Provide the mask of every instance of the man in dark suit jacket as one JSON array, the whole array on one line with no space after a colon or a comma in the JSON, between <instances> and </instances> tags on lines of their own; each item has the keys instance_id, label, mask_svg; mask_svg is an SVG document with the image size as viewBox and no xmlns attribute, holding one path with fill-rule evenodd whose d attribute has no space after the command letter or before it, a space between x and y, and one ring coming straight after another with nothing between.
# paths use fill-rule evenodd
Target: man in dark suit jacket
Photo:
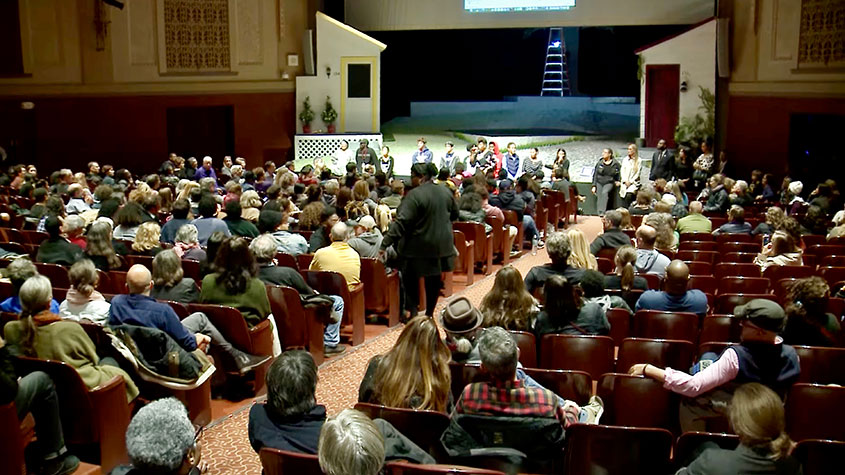
<instances>
[{"instance_id":1,"label":"man in dark suit jacket","mask_svg":"<svg viewBox=\"0 0 845 475\"><path fill-rule=\"evenodd\" d=\"M59 219L55 216L49 216L45 222L45 230L49 234L49 238L40 244L36 258L36 262L57 264L70 266L83 256L83 251L79 246L70 242L61 236Z\"/></svg>"},{"instance_id":2,"label":"man in dark suit jacket","mask_svg":"<svg viewBox=\"0 0 845 475\"><path fill-rule=\"evenodd\" d=\"M653 181L662 178L670 182L673 177L675 170L675 157L671 150L666 149L666 141L663 139L659 139L657 146L657 150L653 153L651 171L648 178Z\"/></svg>"}]
</instances>

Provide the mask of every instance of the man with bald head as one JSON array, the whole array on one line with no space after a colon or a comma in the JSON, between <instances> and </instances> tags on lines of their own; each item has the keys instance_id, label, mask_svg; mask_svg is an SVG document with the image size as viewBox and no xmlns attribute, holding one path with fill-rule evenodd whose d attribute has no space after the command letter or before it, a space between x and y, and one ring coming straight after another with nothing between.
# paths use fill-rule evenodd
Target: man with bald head
<instances>
[{"instance_id":1,"label":"man with bald head","mask_svg":"<svg viewBox=\"0 0 845 475\"><path fill-rule=\"evenodd\" d=\"M674 260L667 266L664 284L664 291L648 290L642 294L636 304L635 310L654 310L680 312L692 312L704 317L708 309L707 297L701 290L695 289L688 290L687 286L689 279L689 269L686 263L680 260Z\"/></svg>"},{"instance_id":2,"label":"man with bald head","mask_svg":"<svg viewBox=\"0 0 845 475\"><path fill-rule=\"evenodd\" d=\"M712 224L708 217L702 216L703 204L699 201L692 201L689 205L689 214L686 216L678 220L676 228L679 233L702 232L712 232Z\"/></svg>"},{"instance_id":3,"label":"man with bald head","mask_svg":"<svg viewBox=\"0 0 845 475\"><path fill-rule=\"evenodd\" d=\"M637 250L637 259L635 264L636 272L641 273L656 274L662 277L665 273L665 269L669 265L670 261L668 257L654 249L657 236L657 232L654 227L647 225L642 225L636 230Z\"/></svg>"},{"instance_id":4,"label":"man with bald head","mask_svg":"<svg viewBox=\"0 0 845 475\"><path fill-rule=\"evenodd\" d=\"M111 302L109 321L110 325L126 324L159 329L169 335L184 349L190 352L198 349L206 351L209 343L217 344L223 352L230 355L237 370L243 374L267 361L271 357L249 355L233 347L208 319L203 313L197 312L180 321L174 310L167 304L157 301L149 295L153 285L151 273L144 265L136 264L127 271L126 282L129 294L115 296Z\"/></svg>"}]
</instances>

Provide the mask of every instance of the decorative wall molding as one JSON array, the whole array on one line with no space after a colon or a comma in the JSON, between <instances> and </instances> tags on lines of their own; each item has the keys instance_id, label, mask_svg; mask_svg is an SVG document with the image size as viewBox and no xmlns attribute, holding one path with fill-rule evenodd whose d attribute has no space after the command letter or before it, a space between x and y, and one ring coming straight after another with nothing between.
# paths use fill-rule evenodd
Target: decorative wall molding
<instances>
[{"instance_id":1,"label":"decorative wall molding","mask_svg":"<svg viewBox=\"0 0 845 475\"><path fill-rule=\"evenodd\" d=\"M164 70L168 72L192 72L231 71L230 23L229 19L230 7L228 0L163 0L164 33Z\"/></svg>"},{"instance_id":2,"label":"decorative wall molding","mask_svg":"<svg viewBox=\"0 0 845 475\"><path fill-rule=\"evenodd\" d=\"M802 0L797 64L799 69L808 68L840 68L845 67L845 3L841 0Z\"/></svg>"}]
</instances>

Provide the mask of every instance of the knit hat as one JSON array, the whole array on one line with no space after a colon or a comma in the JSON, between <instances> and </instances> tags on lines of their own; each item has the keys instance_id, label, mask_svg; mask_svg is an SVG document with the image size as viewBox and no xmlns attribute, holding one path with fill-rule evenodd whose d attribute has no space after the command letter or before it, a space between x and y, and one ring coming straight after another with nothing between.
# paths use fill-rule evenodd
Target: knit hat
<instances>
[{"instance_id":1,"label":"knit hat","mask_svg":"<svg viewBox=\"0 0 845 475\"><path fill-rule=\"evenodd\" d=\"M789 192L795 195L800 195L803 190L803 183L800 181L794 181L789 184Z\"/></svg>"},{"instance_id":2,"label":"knit hat","mask_svg":"<svg viewBox=\"0 0 845 475\"><path fill-rule=\"evenodd\" d=\"M743 305L736 306L734 312L737 317L750 320L749 322L762 329L772 332L778 333L783 331L786 321L786 316L782 307L776 302L766 299L754 299Z\"/></svg>"}]
</instances>

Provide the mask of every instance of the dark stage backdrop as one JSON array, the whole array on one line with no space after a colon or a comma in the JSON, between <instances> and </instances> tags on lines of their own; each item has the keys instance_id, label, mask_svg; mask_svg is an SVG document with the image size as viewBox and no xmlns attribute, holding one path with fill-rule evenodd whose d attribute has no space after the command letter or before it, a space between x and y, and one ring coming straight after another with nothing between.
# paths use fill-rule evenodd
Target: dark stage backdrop
<instances>
[{"instance_id":1,"label":"dark stage backdrop","mask_svg":"<svg viewBox=\"0 0 845 475\"><path fill-rule=\"evenodd\" d=\"M389 31L366 32L389 46L382 54L382 122L410 114L410 103L416 101L474 101L499 100L508 96L539 96L549 29L533 29ZM638 97L637 60L634 50L684 30L688 25L662 25L658 26L566 28L564 34L569 54L568 65L574 95Z\"/></svg>"}]
</instances>

